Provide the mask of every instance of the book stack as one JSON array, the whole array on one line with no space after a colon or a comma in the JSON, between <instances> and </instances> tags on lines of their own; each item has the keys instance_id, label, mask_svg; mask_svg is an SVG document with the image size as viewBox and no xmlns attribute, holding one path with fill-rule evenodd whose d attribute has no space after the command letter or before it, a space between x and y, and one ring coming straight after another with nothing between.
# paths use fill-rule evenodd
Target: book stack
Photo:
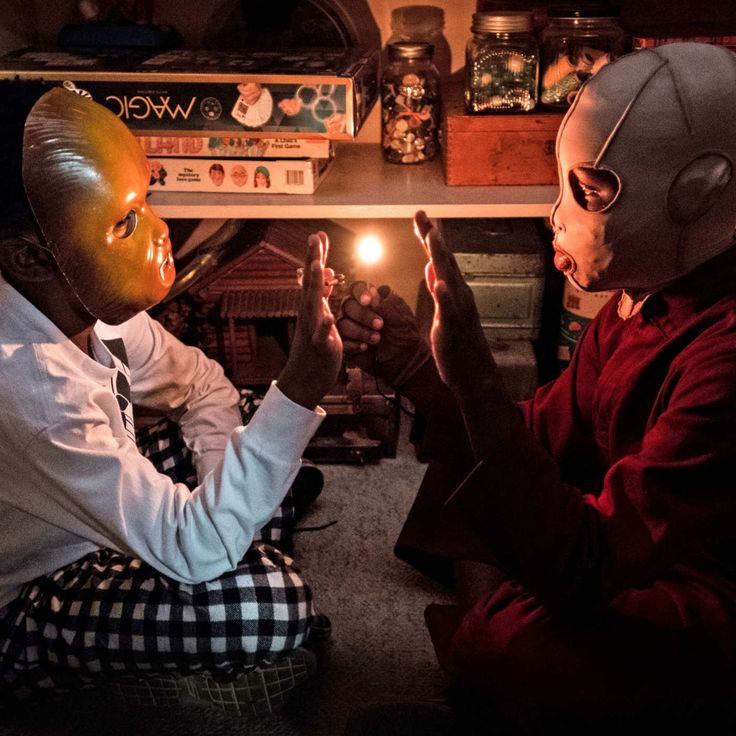
<instances>
[{"instance_id":1,"label":"book stack","mask_svg":"<svg viewBox=\"0 0 736 736\"><path fill-rule=\"evenodd\" d=\"M0 78L42 78L82 90L119 116L139 139L151 163L150 190L157 191L226 192L261 194L285 193L312 194L328 173L334 157L333 140L353 140L377 98L379 50L350 48L275 52L218 51L179 49L151 55L110 52L90 55L53 51L20 50L0 58Z\"/></svg>"}]
</instances>

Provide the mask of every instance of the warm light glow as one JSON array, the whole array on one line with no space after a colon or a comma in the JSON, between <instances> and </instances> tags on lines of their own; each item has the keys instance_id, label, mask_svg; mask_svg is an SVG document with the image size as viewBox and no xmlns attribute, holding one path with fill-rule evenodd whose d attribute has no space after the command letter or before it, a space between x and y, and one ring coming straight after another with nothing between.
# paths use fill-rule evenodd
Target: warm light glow
<instances>
[{"instance_id":1,"label":"warm light glow","mask_svg":"<svg viewBox=\"0 0 736 736\"><path fill-rule=\"evenodd\" d=\"M382 259L384 252L384 246L380 239L374 235L366 235L359 240L356 247L356 254L359 261L366 265L371 265L376 263Z\"/></svg>"}]
</instances>

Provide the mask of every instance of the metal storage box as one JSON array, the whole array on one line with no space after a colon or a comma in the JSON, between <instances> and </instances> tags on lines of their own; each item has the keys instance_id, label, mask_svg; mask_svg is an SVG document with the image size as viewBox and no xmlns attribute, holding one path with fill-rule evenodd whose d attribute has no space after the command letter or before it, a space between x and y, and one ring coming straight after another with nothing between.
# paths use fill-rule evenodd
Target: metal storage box
<instances>
[{"instance_id":1,"label":"metal storage box","mask_svg":"<svg viewBox=\"0 0 736 736\"><path fill-rule=\"evenodd\" d=\"M483 328L484 332L504 385L512 399L518 401L530 398L538 386L539 374L535 351L531 341L526 339L500 340L491 329ZM416 311L420 332L428 341L432 324L434 309L433 300L423 280L419 286Z\"/></svg>"},{"instance_id":2,"label":"metal storage box","mask_svg":"<svg viewBox=\"0 0 736 736\"><path fill-rule=\"evenodd\" d=\"M545 254L543 244L533 220L518 218L479 218L475 219L444 219L440 221L441 230L474 294L483 326L489 336L502 339L537 338L540 332L545 268Z\"/></svg>"},{"instance_id":3,"label":"metal storage box","mask_svg":"<svg viewBox=\"0 0 736 736\"><path fill-rule=\"evenodd\" d=\"M512 399L519 401L531 398L539 383L538 369L536 357L532 343L527 339L502 341L488 335L488 330L484 330L490 346L493 357L498 367L504 385Z\"/></svg>"}]
</instances>

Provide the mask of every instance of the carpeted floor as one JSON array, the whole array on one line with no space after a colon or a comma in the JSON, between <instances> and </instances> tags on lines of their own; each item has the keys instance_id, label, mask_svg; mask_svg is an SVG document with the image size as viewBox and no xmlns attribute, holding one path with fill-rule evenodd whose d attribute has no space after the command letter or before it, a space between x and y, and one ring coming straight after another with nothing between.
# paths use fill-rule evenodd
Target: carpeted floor
<instances>
[{"instance_id":1,"label":"carpeted floor","mask_svg":"<svg viewBox=\"0 0 736 736\"><path fill-rule=\"evenodd\" d=\"M404 417L397 456L368 466L322 465L326 487L301 524L305 526L319 525L336 519L338 523L324 530L297 535L296 557L311 584L319 610L331 616L334 637L327 647L321 672L316 679L301 686L279 714L255 721L195 705L162 708L126 706L91 692L78 694L0 722L0 736L233 736L340 736L350 713L368 703L436 696L444 684L423 624L423 609L428 602L449 600L447 592L393 557L392 547L425 468L416 461L406 439L408 422Z\"/></svg>"}]
</instances>

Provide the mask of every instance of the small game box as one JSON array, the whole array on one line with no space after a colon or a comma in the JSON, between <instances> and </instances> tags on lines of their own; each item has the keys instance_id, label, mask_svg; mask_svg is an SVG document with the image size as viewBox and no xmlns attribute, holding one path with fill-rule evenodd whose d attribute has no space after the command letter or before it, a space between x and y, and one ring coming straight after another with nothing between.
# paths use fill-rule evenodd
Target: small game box
<instances>
[{"instance_id":1,"label":"small game box","mask_svg":"<svg viewBox=\"0 0 736 736\"><path fill-rule=\"evenodd\" d=\"M271 138L295 137L343 140L354 138L377 97L379 49L311 49L285 52L178 49L149 56L126 53L75 54L58 51L18 50L0 58L0 78L40 78L65 82L86 92L121 118L134 133L142 135L197 135L216 136L240 135Z\"/></svg>"},{"instance_id":2,"label":"small game box","mask_svg":"<svg viewBox=\"0 0 736 736\"><path fill-rule=\"evenodd\" d=\"M332 159L297 159L289 160L170 158L148 157L151 169L149 191L208 192L220 192L250 194L312 194L328 172Z\"/></svg>"},{"instance_id":3,"label":"small game box","mask_svg":"<svg viewBox=\"0 0 736 736\"><path fill-rule=\"evenodd\" d=\"M271 158L281 159L302 158L331 158L334 154L334 147L331 141L326 139L274 138L252 138L241 136L218 136L214 137L196 136L137 136L147 156L153 156L199 158L252 158L256 159Z\"/></svg>"}]
</instances>

